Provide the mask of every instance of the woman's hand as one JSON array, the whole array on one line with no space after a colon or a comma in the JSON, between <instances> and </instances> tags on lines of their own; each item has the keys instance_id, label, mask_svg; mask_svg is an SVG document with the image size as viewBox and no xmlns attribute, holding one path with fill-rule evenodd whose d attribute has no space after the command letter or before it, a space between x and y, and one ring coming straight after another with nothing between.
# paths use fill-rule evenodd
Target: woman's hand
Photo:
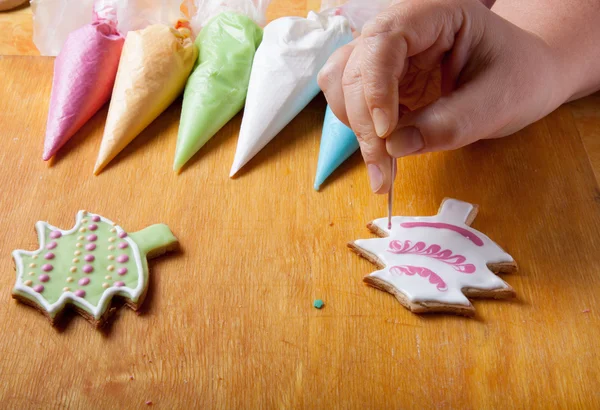
<instances>
[{"instance_id":1,"label":"woman's hand","mask_svg":"<svg viewBox=\"0 0 600 410\"><path fill-rule=\"evenodd\" d=\"M373 191L382 194L389 191L393 179L389 156L399 157L419 153L456 149L481 139L507 136L543 117L569 98L574 88L563 80L556 52L539 36L520 28L490 11L478 0L401 0L365 26L360 37L334 54L319 75L319 83L333 111L339 119L349 125L357 134Z\"/></svg>"}]
</instances>

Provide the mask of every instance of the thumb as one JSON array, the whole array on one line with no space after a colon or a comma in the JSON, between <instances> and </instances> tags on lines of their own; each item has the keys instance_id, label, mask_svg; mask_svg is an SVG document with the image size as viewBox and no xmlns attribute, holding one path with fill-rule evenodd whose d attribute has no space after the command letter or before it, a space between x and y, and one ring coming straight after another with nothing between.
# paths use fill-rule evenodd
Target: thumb
<instances>
[{"instance_id":1,"label":"thumb","mask_svg":"<svg viewBox=\"0 0 600 410\"><path fill-rule=\"evenodd\" d=\"M505 98L499 97L503 94L490 89L495 85L493 81L488 81L490 75L485 75L466 84L426 106L414 111L403 114L395 130L386 140L386 149L390 155L397 158L415 154L456 149L474 142L480 139L492 137L506 125L505 121L507 108L500 106Z\"/></svg>"}]
</instances>

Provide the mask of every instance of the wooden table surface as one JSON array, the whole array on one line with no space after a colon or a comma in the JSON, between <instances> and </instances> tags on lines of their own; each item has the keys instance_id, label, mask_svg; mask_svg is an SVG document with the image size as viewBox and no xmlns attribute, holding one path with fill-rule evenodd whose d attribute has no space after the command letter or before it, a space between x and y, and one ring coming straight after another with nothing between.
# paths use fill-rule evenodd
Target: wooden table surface
<instances>
[{"instance_id":1,"label":"wooden table surface","mask_svg":"<svg viewBox=\"0 0 600 410\"><path fill-rule=\"evenodd\" d=\"M160 408L600 408L600 313L598 309L600 278L600 96L593 96L563 107L512 137L482 142L457 151L401 160L394 204L399 215L432 215L445 195L481 205L475 226L503 246L519 262L520 272L503 277L519 295L515 301L475 301L475 319L441 315L417 316L402 308L392 296L365 286L361 281L374 267L347 250L346 241L371 237L364 224L385 214L386 199L370 194L364 168L357 154L343 165L319 194L312 190L325 103L319 96L232 181L228 177L240 123L239 115L212 139L179 177L171 171L180 109L179 100L148 128L98 177L91 176L106 115L105 107L63 149L52 166L40 161L51 82L53 59L39 56L0 57L0 169L0 335L0 400L3 408L143 408L147 401ZM121 307L108 330L98 332L79 316L69 315L58 328L52 328L41 314L10 299L15 273L10 251L38 247L33 223L42 219L69 229L79 208L99 213L134 231L156 222L166 222L181 241L182 251L151 261L151 286L141 316ZM272 15L304 14L306 2L276 2L296 5L285 14L281 5ZM311 307L317 297L326 301L322 311ZM27 7L7 16L27 15Z\"/></svg>"}]
</instances>

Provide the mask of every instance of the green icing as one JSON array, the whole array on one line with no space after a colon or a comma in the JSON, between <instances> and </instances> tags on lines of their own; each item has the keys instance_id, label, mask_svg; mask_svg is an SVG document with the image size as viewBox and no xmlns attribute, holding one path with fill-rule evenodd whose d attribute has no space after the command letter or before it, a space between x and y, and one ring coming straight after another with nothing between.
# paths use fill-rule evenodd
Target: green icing
<instances>
[{"instance_id":1,"label":"green icing","mask_svg":"<svg viewBox=\"0 0 600 410\"><path fill-rule=\"evenodd\" d=\"M34 255L21 254L23 265L23 271L20 275L23 283L28 280L32 281L31 287L38 285L44 286L44 290L40 293L49 304L55 303L64 292L63 288L68 287L73 292L80 289L86 292L84 299L96 306L100 300L105 290L102 285L106 283L111 286L118 281L124 282L126 287L134 289L138 286L139 271L136 265L133 247L128 241L128 247L124 249L119 249L118 244L127 240L119 238L116 230L122 230L104 221L92 222L90 213L84 217L79 228L71 234L63 234L60 238L52 239L50 235L52 231L44 224L44 233L46 247L50 242L56 242L57 246L53 249L44 249L36 251ZM116 259L121 255L127 255L129 259L126 263L119 263ZM44 272L41 267L45 264L49 264L54 267L50 272ZM82 271L85 264L93 267L93 271L89 274ZM83 278L89 278L90 282L86 285L79 285L79 280ZM96 248L91 251L86 250L85 246L92 243L96 244ZM127 268L127 273L123 275L118 275L117 270L123 267ZM42 282L39 278L44 273L51 278L46 282ZM47 260L43 257L50 252L55 255L54 259ZM85 255L93 255L95 259L90 262L85 261ZM94 242L87 239L90 234L95 234L97 238ZM98 228L93 232L87 227L91 224L95 224ZM70 272L71 267L76 267L76 272ZM78 231L85 226L85 232ZM109 246L113 246L115 250L109 250ZM75 255L76 251L80 251L81 255ZM110 254L115 259L109 260ZM68 278L74 279L68 283ZM112 264L113 270L108 269ZM29 267L33 263L35 267ZM112 277L107 280L106 276ZM113 237L113 242L109 241Z\"/></svg>"},{"instance_id":2,"label":"green icing","mask_svg":"<svg viewBox=\"0 0 600 410\"><path fill-rule=\"evenodd\" d=\"M262 29L248 17L234 13L225 12L216 16L204 27L195 41L195 45L199 48L199 57L195 67L187 82L185 89L174 164L174 170L179 171L203 145L243 108L248 88L251 69L256 49L262 40Z\"/></svg>"},{"instance_id":3,"label":"green icing","mask_svg":"<svg viewBox=\"0 0 600 410\"><path fill-rule=\"evenodd\" d=\"M136 232L130 234L131 239L135 241L143 255L151 255L154 251L175 245L177 243L177 239L170 230L166 224L157 224L148 227L140 231Z\"/></svg>"}]
</instances>

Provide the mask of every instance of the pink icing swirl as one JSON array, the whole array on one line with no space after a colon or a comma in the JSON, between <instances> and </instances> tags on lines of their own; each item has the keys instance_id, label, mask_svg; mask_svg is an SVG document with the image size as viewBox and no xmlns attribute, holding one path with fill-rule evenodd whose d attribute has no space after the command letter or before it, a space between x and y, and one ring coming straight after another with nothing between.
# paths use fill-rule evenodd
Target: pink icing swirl
<instances>
[{"instance_id":1,"label":"pink icing swirl","mask_svg":"<svg viewBox=\"0 0 600 410\"><path fill-rule=\"evenodd\" d=\"M436 287L439 291L443 292L448 289L447 285L439 275L432 271L424 267L413 266L403 265L398 266L394 266L390 268L390 273L395 274L400 276L403 274L410 276L418 275L424 278L428 278L429 282L434 285L436 285Z\"/></svg>"},{"instance_id":2,"label":"pink icing swirl","mask_svg":"<svg viewBox=\"0 0 600 410\"><path fill-rule=\"evenodd\" d=\"M466 258L461 255L453 255L451 250L443 249L438 245L434 244L429 246L423 242L418 242L413 245L412 241L406 240L403 242L398 240L394 240L389 243L390 248L388 251L394 254L413 254L426 256L435 259L452 266L453 269L462 273L471 274L475 272L476 268L473 264L466 263Z\"/></svg>"},{"instance_id":3,"label":"pink icing swirl","mask_svg":"<svg viewBox=\"0 0 600 410\"><path fill-rule=\"evenodd\" d=\"M471 241L476 245L481 247L485 244L478 236L468 230L458 226L450 224L445 223L431 222L405 222L401 223L401 227L405 228L428 227L439 229L447 229L458 233Z\"/></svg>"}]
</instances>

